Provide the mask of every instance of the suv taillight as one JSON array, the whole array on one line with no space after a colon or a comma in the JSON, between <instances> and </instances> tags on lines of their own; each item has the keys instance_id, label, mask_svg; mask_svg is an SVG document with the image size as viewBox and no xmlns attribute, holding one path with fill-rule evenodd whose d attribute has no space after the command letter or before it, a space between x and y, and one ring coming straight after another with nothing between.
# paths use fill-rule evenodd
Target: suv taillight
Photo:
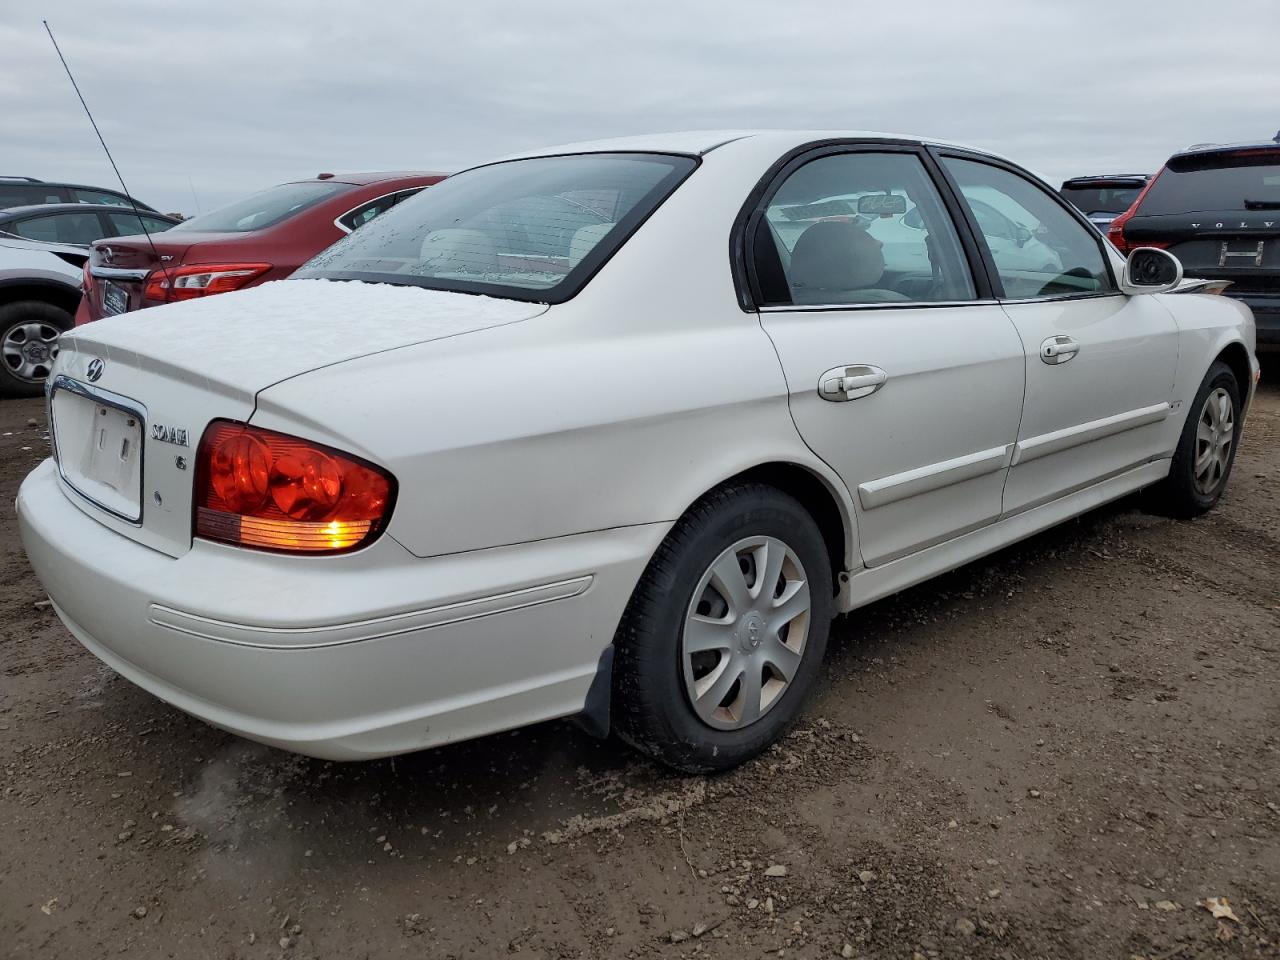
<instances>
[{"instance_id":1,"label":"suv taillight","mask_svg":"<svg viewBox=\"0 0 1280 960\"><path fill-rule=\"evenodd\" d=\"M154 269L147 277L144 294L146 300L170 302L186 300L235 290L247 285L271 269L271 264L258 263L233 263L203 264Z\"/></svg>"},{"instance_id":2,"label":"suv taillight","mask_svg":"<svg viewBox=\"0 0 1280 960\"><path fill-rule=\"evenodd\" d=\"M1114 244L1121 253L1127 255L1135 245L1129 243L1124 234L1124 227L1133 217L1142 201L1157 179L1164 171L1163 167L1146 184L1128 209L1115 218L1108 227L1107 235L1109 240ZM1166 247L1167 243L1144 241L1140 246Z\"/></svg>"},{"instance_id":3,"label":"suv taillight","mask_svg":"<svg viewBox=\"0 0 1280 960\"><path fill-rule=\"evenodd\" d=\"M333 553L353 549L373 541L385 526L394 501L395 481L388 473L373 465L317 443L233 421L215 420L205 430L197 454L194 506L195 536L258 549L305 553Z\"/></svg>"}]
</instances>

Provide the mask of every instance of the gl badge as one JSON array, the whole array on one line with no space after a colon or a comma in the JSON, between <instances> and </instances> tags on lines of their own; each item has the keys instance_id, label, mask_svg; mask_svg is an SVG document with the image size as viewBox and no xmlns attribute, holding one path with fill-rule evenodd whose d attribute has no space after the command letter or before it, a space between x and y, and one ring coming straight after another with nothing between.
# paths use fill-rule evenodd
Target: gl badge
<instances>
[{"instance_id":1,"label":"gl badge","mask_svg":"<svg viewBox=\"0 0 1280 960\"><path fill-rule=\"evenodd\" d=\"M167 426L154 422L151 427L151 438L156 441L182 446L188 446L188 432L186 428Z\"/></svg>"}]
</instances>

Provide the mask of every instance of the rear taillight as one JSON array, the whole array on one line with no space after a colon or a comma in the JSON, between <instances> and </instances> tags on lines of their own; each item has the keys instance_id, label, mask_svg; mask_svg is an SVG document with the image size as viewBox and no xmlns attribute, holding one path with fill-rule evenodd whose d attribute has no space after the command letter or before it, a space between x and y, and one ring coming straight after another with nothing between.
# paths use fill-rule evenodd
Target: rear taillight
<instances>
[{"instance_id":1,"label":"rear taillight","mask_svg":"<svg viewBox=\"0 0 1280 960\"><path fill-rule=\"evenodd\" d=\"M394 499L395 481L389 474L373 465L333 449L295 437L231 421L212 421L201 440L197 455L194 535L246 547L301 553L332 553L353 549L372 541L386 525Z\"/></svg>"},{"instance_id":2,"label":"rear taillight","mask_svg":"<svg viewBox=\"0 0 1280 960\"><path fill-rule=\"evenodd\" d=\"M1124 234L1124 226L1132 219L1143 199L1159 177L1164 171L1163 167L1146 184L1128 209L1115 218L1108 227L1107 235L1109 239L1121 253L1127 255L1135 245L1129 243ZM1141 245L1146 246L1167 247L1168 243L1144 241Z\"/></svg>"},{"instance_id":3,"label":"rear taillight","mask_svg":"<svg viewBox=\"0 0 1280 960\"><path fill-rule=\"evenodd\" d=\"M236 290L249 284L271 269L271 265L263 263L221 263L190 265L157 269L148 274L144 294L145 299L163 302L181 301Z\"/></svg>"}]
</instances>

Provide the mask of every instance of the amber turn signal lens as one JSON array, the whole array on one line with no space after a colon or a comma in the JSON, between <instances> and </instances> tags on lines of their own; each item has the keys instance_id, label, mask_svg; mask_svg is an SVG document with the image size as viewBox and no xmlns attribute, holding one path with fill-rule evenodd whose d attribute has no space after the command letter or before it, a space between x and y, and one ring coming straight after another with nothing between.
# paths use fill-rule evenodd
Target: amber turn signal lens
<instances>
[{"instance_id":1,"label":"amber turn signal lens","mask_svg":"<svg viewBox=\"0 0 1280 960\"><path fill-rule=\"evenodd\" d=\"M395 490L393 477L374 465L316 443L236 422L212 421L201 441L197 458L194 530L197 536L233 544L280 551L312 553L349 550L369 542L381 532L390 513Z\"/></svg>"}]
</instances>

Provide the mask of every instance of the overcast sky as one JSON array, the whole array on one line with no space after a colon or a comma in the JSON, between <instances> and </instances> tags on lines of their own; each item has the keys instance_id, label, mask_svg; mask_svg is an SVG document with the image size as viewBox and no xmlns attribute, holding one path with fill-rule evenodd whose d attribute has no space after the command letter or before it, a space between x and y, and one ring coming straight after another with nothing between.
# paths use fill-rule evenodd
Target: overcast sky
<instances>
[{"instance_id":1,"label":"overcast sky","mask_svg":"<svg viewBox=\"0 0 1280 960\"><path fill-rule=\"evenodd\" d=\"M518 149L605 136L692 128L781 127L875 129L943 137L999 151L1054 180L1092 172L1151 172L1174 150L1195 142L1271 138L1280 126L1280 0L1168 0L1144 5L1102 0L887 0L632 0L470 0L466 3L221 1L212 5L157 0L28 2L7 0L0 11L0 172L112 186L112 174L39 22L47 16L133 193L160 209L194 214L271 184L327 171L394 169L452 170Z\"/></svg>"}]
</instances>

